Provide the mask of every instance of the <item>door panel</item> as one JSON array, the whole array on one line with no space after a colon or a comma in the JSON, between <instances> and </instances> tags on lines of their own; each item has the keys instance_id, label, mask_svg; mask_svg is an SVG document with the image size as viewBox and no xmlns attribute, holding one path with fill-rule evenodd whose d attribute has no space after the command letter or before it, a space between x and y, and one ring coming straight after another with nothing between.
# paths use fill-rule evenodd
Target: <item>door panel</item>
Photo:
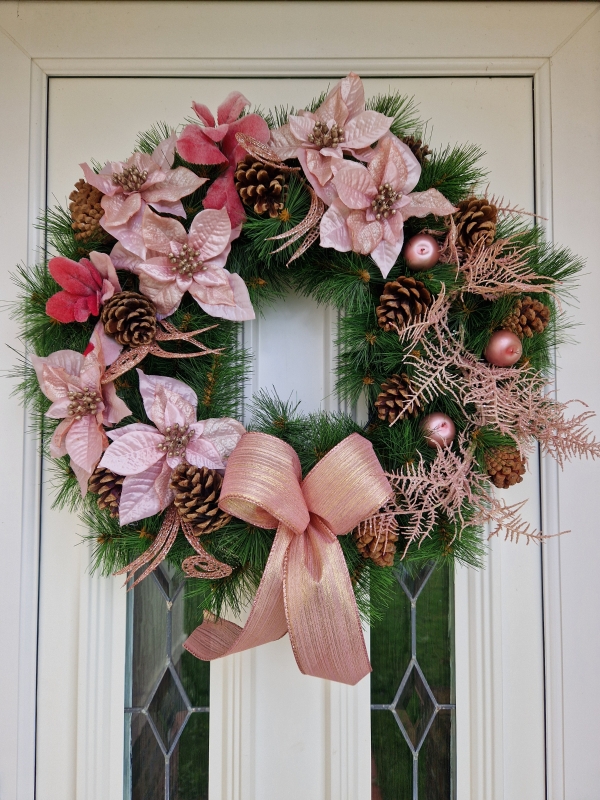
<instances>
[{"instance_id":1,"label":"door panel","mask_svg":"<svg viewBox=\"0 0 600 800\"><path fill-rule=\"evenodd\" d=\"M338 688L298 673L287 638L212 666L211 687L211 799L338 800L333 792L332 696ZM338 78L325 76L321 79L57 78L50 79L48 130L48 197L63 202L79 176L78 162L122 158L130 153L138 133L160 119L177 126L188 114L194 98L215 109L228 92L238 88L257 106L292 105L301 107ZM38 800L75 798L75 758L78 730L86 720L77 714L77 684L81 681L79 652L87 632L78 612L88 554L83 546L75 547L82 532L71 515L50 510L51 490L47 484L44 497L40 601L38 741ZM482 145L494 192L525 208L534 206L532 81L528 78L489 78L371 78L364 80L367 96L394 87L417 98L434 146L467 141ZM510 771L505 778L505 798L543 798L543 678L540 550L494 543L490 558L490 570L501 561L520 576L519 589L504 589L500 576L489 602L509 604L508 624L502 632L506 673L520 678L509 684L501 722ZM306 299L293 297L244 330L244 339L255 351L251 390L276 388L280 396L298 398L304 411L338 408L332 393L331 371L335 314ZM356 724L356 748L368 748L368 683L347 690L361 709ZM534 465L524 483L510 492L515 501L530 495L529 518L537 524L538 469ZM370 789L367 757L353 788L357 800L367 800ZM239 731L224 723L234 704L243 705L246 716ZM242 695L235 697L224 673L228 670L243 673ZM467 702L470 689L457 674L458 702ZM457 653L458 666L468 662L468 654ZM467 622L457 616L457 632Z\"/></svg>"}]
</instances>

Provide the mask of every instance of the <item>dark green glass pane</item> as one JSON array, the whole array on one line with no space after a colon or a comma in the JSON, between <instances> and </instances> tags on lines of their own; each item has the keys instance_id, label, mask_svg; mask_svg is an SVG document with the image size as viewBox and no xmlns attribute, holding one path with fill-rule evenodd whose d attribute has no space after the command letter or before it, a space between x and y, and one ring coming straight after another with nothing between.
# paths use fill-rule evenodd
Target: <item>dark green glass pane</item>
<instances>
[{"instance_id":1,"label":"dark green glass pane","mask_svg":"<svg viewBox=\"0 0 600 800\"><path fill-rule=\"evenodd\" d=\"M371 628L370 654L373 671L371 677L371 704L392 704L410 660L411 654L410 602L400 585L396 584L392 600L382 620L373 624Z\"/></svg>"},{"instance_id":2,"label":"dark green glass pane","mask_svg":"<svg viewBox=\"0 0 600 800\"><path fill-rule=\"evenodd\" d=\"M450 800L452 796L452 755L451 742L453 711L449 710L440 710L437 715L426 737L419 753L418 774L419 797L428 800Z\"/></svg>"},{"instance_id":3,"label":"dark green glass pane","mask_svg":"<svg viewBox=\"0 0 600 800\"><path fill-rule=\"evenodd\" d=\"M208 800L208 770L209 748L209 714L200 712L192 714L185 727L170 760L170 800Z\"/></svg>"},{"instance_id":4,"label":"dark green glass pane","mask_svg":"<svg viewBox=\"0 0 600 800\"><path fill-rule=\"evenodd\" d=\"M416 606L417 614L416 636L417 642L417 659L438 703L447 704L451 702L451 643L450 582L453 576L449 569L442 567L434 571L420 593Z\"/></svg>"},{"instance_id":5,"label":"dark green glass pane","mask_svg":"<svg viewBox=\"0 0 600 800\"><path fill-rule=\"evenodd\" d=\"M435 710L435 706L425 685L417 669L413 667L410 672L405 683L395 708L403 728L411 742L414 749L418 749Z\"/></svg>"},{"instance_id":6,"label":"dark green glass pane","mask_svg":"<svg viewBox=\"0 0 600 800\"><path fill-rule=\"evenodd\" d=\"M178 673L184 688L193 707L208 707L209 703L210 673L210 662L201 661L193 656L182 647L189 634L197 627L197 602L192 598L186 598L181 591L173 604L172 615L172 653L173 663Z\"/></svg>"},{"instance_id":7,"label":"dark green glass pane","mask_svg":"<svg viewBox=\"0 0 600 800\"><path fill-rule=\"evenodd\" d=\"M372 782L371 800L413 800L413 756L404 738L392 713L386 710L377 710L371 713Z\"/></svg>"},{"instance_id":8,"label":"dark green glass pane","mask_svg":"<svg viewBox=\"0 0 600 800\"><path fill-rule=\"evenodd\" d=\"M147 719L142 713L132 714L130 747L131 763L131 800L164 800L165 788L165 759Z\"/></svg>"},{"instance_id":9,"label":"dark green glass pane","mask_svg":"<svg viewBox=\"0 0 600 800\"><path fill-rule=\"evenodd\" d=\"M170 749L180 728L184 723L188 712L183 698L170 671L167 669L149 705L148 711L158 731L166 750Z\"/></svg>"},{"instance_id":10,"label":"dark green glass pane","mask_svg":"<svg viewBox=\"0 0 600 800\"><path fill-rule=\"evenodd\" d=\"M133 649L131 670L132 702L133 707L142 707L146 705L150 694L166 665L167 651L167 605L156 578L153 574L145 579L134 589L132 639Z\"/></svg>"}]
</instances>

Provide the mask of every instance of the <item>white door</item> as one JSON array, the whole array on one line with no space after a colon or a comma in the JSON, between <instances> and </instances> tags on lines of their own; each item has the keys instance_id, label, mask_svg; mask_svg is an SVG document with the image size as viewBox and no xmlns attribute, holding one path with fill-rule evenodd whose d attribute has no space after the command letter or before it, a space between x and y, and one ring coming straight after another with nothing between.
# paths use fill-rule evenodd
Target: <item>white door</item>
<instances>
[{"instance_id":1,"label":"white door","mask_svg":"<svg viewBox=\"0 0 600 800\"><path fill-rule=\"evenodd\" d=\"M430 119L433 144L472 141L486 149L492 191L552 218L557 238L583 254L596 252L592 221L574 231L564 197L584 198L576 220L585 220L596 186L587 184L596 153L582 144L598 119L598 109L568 82L586 62L586 81L597 79L598 16L586 23L597 7L519 6L509 25L506 11L491 4L485 11L468 4L351 4L342 8L336 4L205 4L185 9L189 23L171 35L175 4L136 4L130 18L129 8L61 6L7 4L0 11L0 23L10 34L1 40L6 64L23 66L24 52L41 58L27 74L2 72L2 83L22 131L31 130L30 161L8 163L6 174L31 175L30 218L41 204L40 177L47 162L47 195L63 201L77 178L79 161L126 156L139 132L160 118L177 125L195 98L214 108L231 89L240 88L257 106L302 105L351 68L363 74L368 95L394 86L417 98L424 119ZM594 468L587 464L573 466L560 484L561 518L555 510L552 472L544 468L541 485L545 526L578 529L570 538L541 550L494 543L486 573L455 576L456 776L459 798L543 798L547 771L550 798L592 797L598 765L584 755L598 723L593 700L594 668L600 661L593 635L596 583L592 566L579 557L577 547L597 548L591 524ZM37 798L116 798L122 796L126 605L120 582L86 576L88 557L72 517L49 510L50 488L43 486L37 667ZM365 798L370 797L369 682L350 689L299 675L287 639L211 665L210 800ZM256 357L252 389L275 386L281 397L296 394L305 410L336 407L331 392L333 313L292 297L245 331ZM25 467L25 491L17 484L13 496L24 496L19 761L6 761L7 796L32 797L32 690L35 686L34 585L30 579L36 561L31 485L35 467ZM600 390L585 362L592 351L594 276L587 275L579 319L587 322L582 345L567 352L563 374L569 377L569 395L582 396L600 408ZM520 496L530 496L530 519L539 521L539 472L534 468ZM19 117L19 95L12 99L15 85L23 98L31 97L31 121ZM567 122L574 113L581 122L583 142L574 142ZM14 231L24 229L28 214L22 207ZM17 686L9 664L5 686ZM7 405L7 418L17 420L15 405ZM588 168L572 158L585 151ZM42 115L47 80L47 128ZM78 37L87 36L88 49L77 47ZM10 246L14 262L25 256ZM9 604L20 590L10 585ZM26 464L36 464L29 445ZM244 45L231 31L244 31ZM199 45L207 60L196 58ZM564 689L559 667L564 662Z\"/></svg>"}]
</instances>

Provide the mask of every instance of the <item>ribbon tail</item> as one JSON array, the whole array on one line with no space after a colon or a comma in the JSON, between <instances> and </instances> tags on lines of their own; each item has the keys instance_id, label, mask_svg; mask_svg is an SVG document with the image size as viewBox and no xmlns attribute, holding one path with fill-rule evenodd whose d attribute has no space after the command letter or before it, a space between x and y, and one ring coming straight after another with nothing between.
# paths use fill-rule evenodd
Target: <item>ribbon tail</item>
<instances>
[{"instance_id":1,"label":"ribbon tail","mask_svg":"<svg viewBox=\"0 0 600 800\"><path fill-rule=\"evenodd\" d=\"M320 521L313 519L304 536L296 536L290 544L284 567L284 594L286 615L291 644L299 669L305 674L351 685L355 685L371 671L353 590L342 549L336 536Z\"/></svg>"},{"instance_id":2,"label":"ribbon tail","mask_svg":"<svg viewBox=\"0 0 600 800\"><path fill-rule=\"evenodd\" d=\"M183 645L191 654L202 660L210 660L246 650L281 638L287 631L287 626L283 598L283 577L284 563L288 547L295 534L290 530L281 525L278 530L259 586L247 622L243 628L222 618L215 621L209 619L193 631Z\"/></svg>"},{"instance_id":3,"label":"ribbon tail","mask_svg":"<svg viewBox=\"0 0 600 800\"><path fill-rule=\"evenodd\" d=\"M126 585L134 579L136 571L149 563L145 571L128 587L128 591L132 589L153 571L154 571L165 558L175 541L180 525L178 513L174 506L170 506L165 515L160 530L151 546L139 557L122 569L114 573L114 575L126 574Z\"/></svg>"}]
</instances>

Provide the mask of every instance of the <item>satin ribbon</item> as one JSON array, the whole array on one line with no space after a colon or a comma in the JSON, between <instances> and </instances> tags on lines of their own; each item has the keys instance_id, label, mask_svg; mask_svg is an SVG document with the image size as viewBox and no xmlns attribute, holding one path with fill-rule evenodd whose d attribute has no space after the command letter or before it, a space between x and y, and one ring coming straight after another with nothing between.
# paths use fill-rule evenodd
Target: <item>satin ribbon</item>
<instances>
[{"instance_id":1,"label":"satin ribbon","mask_svg":"<svg viewBox=\"0 0 600 800\"><path fill-rule=\"evenodd\" d=\"M293 448L278 438L259 433L247 433L241 439L228 461L219 504L224 511L257 527L278 529L249 617L244 628L223 619L208 619L193 632L184 644L185 649L200 659L210 660L248 649L280 638L288 632L298 667L305 674L353 685L371 671L351 582L338 537L345 534L384 505L392 491L370 443L359 434L352 434L324 456L302 482L300 461Z\"/></svg>"}]
</instances>

